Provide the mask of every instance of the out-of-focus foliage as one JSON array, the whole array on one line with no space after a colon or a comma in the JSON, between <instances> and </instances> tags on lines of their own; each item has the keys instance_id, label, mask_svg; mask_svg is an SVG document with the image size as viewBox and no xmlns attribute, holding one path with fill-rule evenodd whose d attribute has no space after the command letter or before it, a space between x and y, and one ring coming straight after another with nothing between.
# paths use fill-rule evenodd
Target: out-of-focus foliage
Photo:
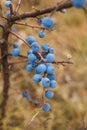
<instances>
[{"instance_id":1,"label":"out-of-focus foliage","mask_svg":"<svg viewBox=\"0 0 87 130\"><path fill-rule=\"evenodd\" d=\"M22 96L19 94L19 95L11 89L10 88L9 95L11 95L9 97L8 105L7 105L7 117L4 119L4 128L5 130L27 130L31 128L32 130L37 129L37 130L68 130L68 128L69 126L67 124L74 128L74 129L78 129L82 127L82 120L81 119L82 118L82 112L86 112L87 109L87 19L84 13L83 10L80 9L77 10L77 9L73 8L68 10L68 9L66 14L59 13L55 13L53 16L54 19L55 19L56 24L53 31L50 32L46 32L46 37L43 39L38 38L38 32L40 31L35 29L27 28L28 27L18 26L17 24L16 26L13 26L17 28L17 33L20 33L25 38L27 37L27 35L33 35L36 36L38 42L39 41L42 44L43 42L46 42L49 43L51 47L55 48L56 60L63 60L63 59L66 59L68 53L69 54L70 53L72 55L74 63L73 65L69 65L63 68L61 65L60 68L58 66L56 66L56 75L58 76L56 77L57 80L59 85L58 86L57 88L55 88L55 97L51 100L49 102L51 103L52 106L52 110L50 112L47 113L44 113L44 112L39 113L39 115L37 116L30 126L25 127L25 124L31 120L32 116L38 111L38 107L35 108L34 106L32 108L29 102L22 98ZM18 90L28 90L34 99L40 99L41 96L42 89L41 89L41 84L39 85L35 83L33 83L32 76L34 75L31 73L26 72L25 65L26 65L25 63L15 65L11 68L11 86L17 88ZM23 12L23 11L31 11L31 8L33 8L34 11L34 8L38 9L43 7L47 7L52 5L59 1L58 0L51 0L52 2L50 2L50 0L45 1L45 0L23 0L21 7L20 12ZM18 40L19 42L22 54L26 54L27 49L26 49L26 46L20 40ZM36 25L37 24L37 19L30 19L28 20L28 23ZM17 39L14 39L11 35L10 39L13 44L14 41L17 41ZM0 86L2 86L1 74L0 74ZM0 93L0 101L2 97L1 93ZM5 13L6 11L5 7L3 7ZM1 92L2 89L2 87L0 87L0 92ZM16 0L15 0L15 5L16 5ZM3 2L4 3L4 1Z\"/></svg>"}]
</instances>

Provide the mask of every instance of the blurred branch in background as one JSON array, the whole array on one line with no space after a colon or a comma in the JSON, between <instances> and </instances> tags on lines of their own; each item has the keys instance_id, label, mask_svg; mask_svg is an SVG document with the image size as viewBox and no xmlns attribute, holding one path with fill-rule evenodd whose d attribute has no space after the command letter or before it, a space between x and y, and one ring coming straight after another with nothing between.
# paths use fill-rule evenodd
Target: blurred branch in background
<instances>
[{"instance_id":1,"label":"blurred branch in background","mask_svg":"<svg viewBox=\"0 0 87 130\"><path fill-rule=\"evenodd\" d=\"M22 0L18 0L18 3L15 10L15 13L17 13L21 5Z\"/></svg>"}]
</instances>

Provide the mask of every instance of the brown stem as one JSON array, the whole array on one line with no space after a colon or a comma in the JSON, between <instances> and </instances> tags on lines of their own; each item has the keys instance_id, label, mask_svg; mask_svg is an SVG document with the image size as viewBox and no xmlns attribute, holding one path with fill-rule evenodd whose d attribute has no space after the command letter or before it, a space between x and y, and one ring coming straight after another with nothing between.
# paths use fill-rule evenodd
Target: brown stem
<instances>
[{"instance_id":1,"label":"brown stem","mask_svg":"<svg viewBox=\"0 0 87 130\"><path fill-rule=\"evenodd\" d=\"M61 4L65 2L63 1L65 0L58 2L56 8L51 12L50 16L53 16L54 14L58 9Z\"/></svg>"},{"instance_id":2,"label":"brown stem","mask_svg":"<svg viewBox=\"0 0 87 130\"><path fill-rule=\"evenodd\" d=\"M33 25L25 23L20 22L16 22L13 24L21 25L33 28L46 29L44 27L40 26Z\"/></svg>"},{"instance_id":3,"label":"brown stem","mask_svg":"<svg viewBox=\"0 0 87 130\"><path fill-rule=\"evenodd\" d=\"M30 12L26 12L22 14L14 16L12 16L10 20L13 21L20 20L21 19L27 18L31 17L29 18L34 18L38 16L50 13L56 9L57 8L56 12L57 11L61 11L60 10L69 8L73 6L72 3L72 2L73 1L69 0L63 3L58 5L58 4L55 6L43 9L39 10L32 11Z\"/></svg>"},{"instance_id":4,"label":"brown stem","mask_svg":"<svg viewBox=\"0 0 87 130\"><path fill-rule=\"evenodd\" d=\"M42 102L41 106L43 106L45 103L45 88L43 86L42 98Z\"/></svg>"},{"instance_id":5,"label":"brown stem","mask_svg":"<svg viewBox=\"0 0 87 130\"><path fill-rule=\"evenodd\" d=\"M3 92L2 97L3 95L2 101L0 105L0 130L3 130L2 126L3 124L3 119L5 118L6 112L6 108L8 97L8 93L10 85L9 76L8 61L7 57L8 51L8 44L7 40L8 42L8 37L9 33L7 31L7 24L6 27L3 31L3 38L4 40L2 45L1 46L1 57L3 57L2 60L1 64L2 63L3 80L3 89L2 94Z\"/></svg>"},{"instance_id":6,"label":"brown stem","mask_svg":"<svg viewBox=\"0 0 87 130\"><path fill-rule=\"evenodd\" d=\"M46 101L45 100L45 92L46 88L43 87L42 98L42 102L41 106L43 106L44 105ZM44 73L43 78L46 77L47 73Z\"/></svg>"},{"instance_id":7,"label":"brown stem","mask_svg":"<svg viewBox=\"0 0 87 130\"><path fill-rule=\"evenodd\" d=\"M21 38L23 37L14 32L10 30L9 32L13 35L17 37L19 39L23 41L28 48L30 48L30 46L27 42L27 41L23 39L25 38Z\"/></svg>"},{"instance_id":8,"label":"brown stem","mask_svg":"<svg viewBox=\"0 0 87 130\"><path fill-rule=\"evenodd\" d=\"M23 55L18 55L18 57L27 59L27 56ZM8 54L8 56L12 56L12 54Z\"/></svg>"},{"instance_id":9,"label":"brown stem","mask_svg":"<svg viewBox=\"0 0 87 130\"><path fill-rule=\"evenodd\" d=\"M22 60L10 61L7 63L10 65L21 63L24 63L28 61L28 59L23 59L25 60Z\"/></svg>"},{"instance_id":10,"label":"brown stem","mask_svg":"<svg viewBox=\"0 0 87 130\"><path fill-rule=\"evenodd\" d=\"M7 20L9 19L3 16L0 17L6 20Z\"/></svg>"},{"instance_id":11,"label":"brown stem","mask_svg":"<svg viewBox=\"0 0 87 130\"><path fill-rule=\"evenodd\" d=\"M15 11L17 13L20 7L22 0L19 0L16 8Z\"/></svg>"},{"instance_id":12,"label":"brown stem","mask_svg":"<svg viewBox=\"0 0 87 130\"><path fill-rule=\"evenodd\" d=\"M11 14L13 14L13 6L11 6L10 9Z\"/></svg>"},{"instance_id":13,"label":"brown stem","mask_svg":"<svg viewBox=\"0 0 87 130\"><path fill-rule=\"evenodd\" d=\"M73 62L69 61L55 61L51 63L55 64L59 65L57 64L63 64L61 65L66 64L73 64Z\"/></svg>"}]
</instances>

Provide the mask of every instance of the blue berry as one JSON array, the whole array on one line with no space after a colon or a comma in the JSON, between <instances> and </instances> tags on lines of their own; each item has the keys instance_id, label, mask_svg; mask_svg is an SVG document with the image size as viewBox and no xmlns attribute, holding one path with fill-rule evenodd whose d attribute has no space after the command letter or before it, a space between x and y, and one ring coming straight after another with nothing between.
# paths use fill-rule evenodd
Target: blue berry
<instances>
[{"instance_id":1,"label":"blue berry","mask_svg":"<svg viewBox=\"0 0 87 130\"><path fill-rule=\"evenodd\" d=\"M19 48L13 48L12 53L13 56L17 56L21 53L20 52Z\"/></svg>"},{"instance_id":2,"label":"blue berry","mask_svg":"<svg viewBox=\"0 0 87 130\"><path fill-rule=\"evenodd\" d=\"M14 43L13 47L16 48L18 48L19 47L18 43Z\"/></svg>"},{"instance_id":3,"label":"blue berry","mask_svg":"<svg viewBox=\"0 0 87 130\"><path fill-rule=\"evenodd\" d=\"M46 70L46 65L42 64L40 64L36 67L36 71L39 75L39 73L44 73Z\"/></svg>"},{"instance_id":4,"label":"blue berry","mask_svg":"<svg viewBox=\"0 0 87 130\"><path fill-rule=\"evenodd\" d=\"M17 29L16 28L12 28L12 30L13 32L17 32Z\"/></svg>"},{"instance_id":5,"label":"blue berry","mask_svg":"<svg viewBox=\"0 0 87 130\"><path fill-rule=\"evenodd\" d=\"M37 21L39 25L40 24L41 26L42 22L42 19L39 18Z\"/></svg>"},{"instance_id":6,"label":"blue berry","mask_svg":"<svg viewBox=\"0 0 87 130\"><path fill-rule=\"evenodd\" d=\"M33 53L32 49L31 49L27 51L27 53L28 55Z\"/></svg>"},{"instance_id":7,"label":"blue berry","mask_svg":"<svg viewBox=\"0 0 87 130\"><path fill-rule=\"evenodd\" d=\"M31 46L31 47L34 53L35 52L39 52L40 48L40 46L37 42L33 42Z\"/></svg>"},{"instance_id":8,"label":"blue berry","mask_svg":"<svg viewBox=\"0 0 87 130\"><path fill-rule=\"evenodd\" d=\"M8 16L6 17L10 17L10 14L11 16L10 10L8 10L6 15Z\"/></svg>"},{"instance_id":9,"label":"blue berry","mask_svg":"<svg viewBox=\"0 0 87 130\"><path fill-rule=\"evenodd\" d=\"M45 96L48 98L53 98L54 94L55 93L51 90L47 90L46 92L45 90Z\"/></svg>"},{"instance_id":10,"label":"blue berry","mask_svg":"<svg viewBox=\"0 0 87 130\"><path fill-rule=\"evenodd\" d=\"M42 83L43 87L49 87L50 85L50 80L47 78L42 78Z\"/></svg>"},{"instance_id":11,"label":"blue berry","mask_svg":"<svg viewBox=\"0 0 87 130\"><path fill-rule=\"evenodd\" d=\"M47 67L47 71L45 71L49 74L53 74L55 69L53 68L55 67L51 65Z\"/></svg>"},{"instance_id":12,"label":"blue berry","mask_svg":"<svg viewBox=\"0 0 87 130\"><path fill-rule=\"evenodd\" d=\"M46 68L47 68L52 65L50 63L46 63Z\"/></svg>"},{"instance_id":13,"label":"blue berry","mask_svg":"<svg viewBox=\"0 0 87 130\"><path fill-rule=\"evenodd\" d=\"M48 63L54 62L55 58L54 55L49 53L46 57L47 62L50 62Z\"/></svg>"},{"instance_id":14,"label":"blue berry","mask_svg":"<svg viewBox=\"0 0 87 130\"><path fill-rule=\"evenodd\" d=\"M30 45L34 42L36 42L36 41L35 37L31 36L30 35L27 39L27 41Z\"/></svg>"},{"instance_id":15,"label":"blue berry","mask_svg":"<svg viewBox=\"0 0 87 130\"><path fill-rule=\"evenodd\" d=\"M36 82L37 83L41 81L42 77L40 74L36 74L36 76L35 74L33 78L34 82Z\"/></svg>"},{"instance_id":16,"label":"blue berry","mask_svg":"<svg viewBox=\"0 0 87 130\"><path fill-rule=\"evenodd\" d=\"M43 105L42 110L46 112L50 111L51 108L49 103L47 103Z\"/></svg>"},{"instance_id":17,"label":"blue berry","mask_svg":"<svg viewBox=\"0 0 87 130\"><path fill-rule=\"evenodd\" d=\"M23 18L23 20L27 20L27 18Z\"/></svg>"},{"instance_id":18,"label":"blue berry","mask_svg":"<svg viewBox=\"0 0 87 130\"><path fill-rule=\"evenodd\" d=\"M78 8L80 8L84 7L86 1L84 0L72 0L73 7L74 6Z\"/></svg>"},{"instance_id":19,"label":"blue berry","mask_svg":"<svg viewBox=\"0 0 87 130\"><path fill-rule=\"evenodd\" d=\"M28 59L31 63L32 62L36 60L36 58L35 54L32 54L32 53L28 55Z\"/></svg>"},{"instance_id":20,"label":"blue berry","mask_svg":"<svg viewBox=\"0 0 87 130\"><path fill-rule=\"evenodd\" d=\"M54 49L53 48L49 48L49 53L54 54Z\"/></svg>"},{"instance_id":21,"label":"blue berry","mask_svg":"<svg viewBox=\"0 0 87 130\"><path fill-rule=\"evenodd\" d=\"M46 34L45 33L44 31L40 31L38 34L38 35L40 38L44 38Z\"/></svg>"},{"instance_id":22,"label":"blue berry","mask_svg":"<svg viewBox=\"0 0 87 130\"><path fill-rule=\"evenodd\" d=\"M48 74L47 77L48 78L51 80L55 80L55 74Z\"/></svg>"},{"instance_id":23,"label":"blue berry","mask_svg":"<svg viewBox=\"0 0 87 130\"><path fill-rule=\"evenodd\" d=\"M57 82L55 80L51 80L50 82L50 86L51 88L55 88L57 86Z\"/></svg>"},{"instance_id":24,"label":"blue berry","mask_svg":"<svg viewBox=\"0 0 87 130\"><path fill-rule=\"evenodd\" d=\"M7 7L11 7L12 6L12 2L9 0L5 2L5 6Z\"/></svg>"},{"instance_id":25,"label":"blue berry","mask_svg":"<svg viewBox=\"0 0 87 130\"><path fill-rule=\"evenodd\" d=\"M49 49L49 45L44 43L42 46L42 48L44 51L48 51Z\"/></svg>"},{"instance_id":26,"label":"blue berry","mask_svg":"<svg viewBox=\"0 0 87 130\"><path fill-rule=\"evenodd\" d=\"M26 71L31 72L35 69L33 67L32 64L28 64L26 67Z\"/></svg>"},{"instance_id":27,"label":"blue berry","mask_svg":"<svg viewBox=\"0 0 87 130\"><path fill-rule=\"evenodd\" d=\"M23 93L23 97L24 97L29 100L31 98L29 94L28 95L27 91L24 91Z\"/></svg>"},{"instance_id":28,"label":"blue berry","mask_svg":"<svg viewBox=\"0 0 87 130\"><path fill-rule=\"evenodd\" d=\"M44 17L42 20L42 23L45 28L49 28L48 29L53 27L54 25L54 20L52 18L48 17Z\"/></svg>"}]
</instances>

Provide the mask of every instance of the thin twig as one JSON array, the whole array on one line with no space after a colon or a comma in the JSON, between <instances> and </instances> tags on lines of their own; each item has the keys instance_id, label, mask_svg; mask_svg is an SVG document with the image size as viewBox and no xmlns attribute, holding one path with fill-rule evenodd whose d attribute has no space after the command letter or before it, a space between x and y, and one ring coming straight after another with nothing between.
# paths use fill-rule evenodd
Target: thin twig
<instances>
[{"instance_id":1,"label":"thin twig","mask_svg":"<svg viewBox=\"0 0 87 130\"><path fill-rule=\"evenodd\" d=\"M24 63L28 61L28 59L23 59L25 60L20 60L12 61L8 61L8 64L11 65L20 63Z\"/></svg>"},{"instance_id":2,"label":"thin twig","mask_svg":"<svg viewBox=\"0 0 87 130\"><path fill-rule=\"evenodd\" d=\"M42 98L42 105L41 103L42 107L45 103L45 88L43 86Z\"/></svg>"},{"instance_id":3,"label":"thin twig","mask_svg":"<svg viewBox=\"0 0 87 130\"><path fill-rule=\"evenodd\" d=\"M19 90L13 87L10 87L10 89L14 90L16 93L22 95L22 91Z\"/></svg>"},{"instance_id":4,"label":"thin twig","mask_svg":"<svg viewBox=\"0 0 87 130\"><path fill-rule=\"evenodd\" d=\"M41 103L42 107L45 103L45 91L47 89L43 87L42 96L42 105ZM46 77L47 73L44 73L43 78Z\"/></svg>"},{"instance_id":5,"label":"thin twig","mask_svg":"<svg viewBox=\"0 0 87 130\"><path fill-rule=\"evenodd\" d=\"M40 26L33 25L25 23L19 22L15 22L14 24L27 26L28 27L35 28L46 29L44 27Z\"/></svg>"},{"instance_id":6,"label":"thin twig","mask_svg":"<svg viewBox=\"0 0 87 130\"><path fill-rule=\"evenodd\" d=\"M14 32L10 30L9 32L13 35L17 37L19 39L23 41L28 48L30 48L30 46L27 42L27 41L23 39L25 38L21 38L23 37Z\"/></svg>"},{"instance_id":7,"label":"thin twig","mask_svg":"<svg viewBox=\"0 0 87 130\"><path fill-rule=\"evenodd\" d=\"M25 123L25 127L28 126L30 126L33 121L36 117L36 115L37 117L40 112L42 108L43 107L41 107L38 112L35 113L31 119L26 125Z\"/></svg>"},{"instance_id":8,"label":"thin twig","mask_svg":"<svg viewBox=\"0 0 87 130\"><path fill-rule=\"evenodd\" d=\"M82 119L83 125L83 130L86 126L85 121L85 111L82 115Z\"/></svg>"},{"instance_id":9,"label":"thin twig","mask_svg":"<svg viewBox=\"0 0 87 130\"><path fill-rule=\"evenodd\" d=\"M63 64L73 64L73 62L69 61L55 61L51 63L56 64L58 65L59 64L65 65Z\"/></svg>"},{"instance_id":10,"label":"thin twig","mask_svg":"<svg viewBox=\"0 0 87 130\"><path fill-rule=\"evenodd\" d=\"M52 12L50 15L51 16L53 16L56 11L57 11L59 7L64 1L65 0L58 2L56 7Z\"/></svg>"},{"instance_id":11,"label":"thin twig","mask_svg":"<svg viewBox=\"0 0 87 130\"><path fill-rule=\"evenodd\" d=\"M22 58L26 58L27 60L27 56L22 55L18 55L18 57ZM12 56L12 54L8 54L8 56Z\"/></svg>"},{"instance_id":12,"label":"thin twig","mask_svg":"<svg viewBox=\"0 0 87 130\"><path fill-rule=\"evenodd\" d=\"M10 9L10 13L13 14L13 6L11 6Z\"/></svg>"},{"instance_id":13,"label":"thin twig","mask_svg":"<svg viewBox=\"0 0 87 130\"><path fill-rule=\"evenodd\" d=\"M6 20L7 20L9 19L3 16L0 17Z\"/></svg>"},{"instance_id":14,"label":"thin twig","mask_svg":"<svg viewBox=\"0 0 87 130\"><path fill-rule=\"evenodd\" d=\"M15 11L17 13L20 7L22 0L19 0L16 8Z\"/></svg>"}]
</instances>

